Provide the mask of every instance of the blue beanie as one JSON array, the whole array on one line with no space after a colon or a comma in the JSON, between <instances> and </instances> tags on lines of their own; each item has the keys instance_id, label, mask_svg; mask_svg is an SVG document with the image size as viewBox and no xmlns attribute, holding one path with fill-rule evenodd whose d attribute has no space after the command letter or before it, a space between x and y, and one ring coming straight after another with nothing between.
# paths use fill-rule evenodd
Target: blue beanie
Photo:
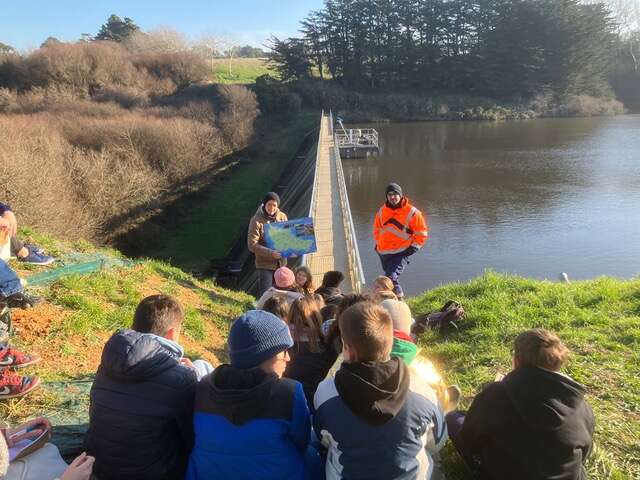
<instances>
[{"instance_id":1,"label":"blue beanie","mask_svg":"<svg viewBox=\"0 0 640 480\"><path fill-rule=\"evenodd\" d=\"M279 353L293 347L293 341L287 325L279 318L273 314L262 310L250 310L236 319L230 329L228 340L228 347L231 364L235 367L243 369L253 368Z\"/></svg>"}]
</instances>

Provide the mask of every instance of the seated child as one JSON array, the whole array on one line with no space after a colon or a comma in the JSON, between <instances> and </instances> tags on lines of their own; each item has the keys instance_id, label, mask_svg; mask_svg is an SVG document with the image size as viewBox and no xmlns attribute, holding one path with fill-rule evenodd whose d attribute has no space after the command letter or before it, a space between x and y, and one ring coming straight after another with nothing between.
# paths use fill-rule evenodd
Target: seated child
<instances>
[{"instance_id":1,"label":"seated child","mask_svg":"<svg viewBox=\"0 0 640 480\"><path fill-rule=\"evenodd\" d=\"M394 300L398 300L397 295L393 292L394 287L393 282L386 276L382 275L377 277L372 284L372 290L373 298L376 303L380 303L385 300L390 299Z\"/></svg>"},{"instance_id":2,"label":"seated child","mask_svg":"<svg viewBox=\"0 0 640 480\"><path fill-rule=\"evenodd\" d=\"M183 478L193 441L193 405L198 374L192 363L183 358L184 352L178 342L184 317L183 309L175 299L166 295L152 295L142 300L135 311L132 329L119 330L106 343L96 377L90 393L90 415L89 428L85 438L85 449L96 458L94 469L96 477L101 480L178 480Z\"/></svg>"},{"instance_id":3,"label":"seated child","mask_svg":"<svg viewBox=\"0 0 640 480\"><path fill-rule=\"evenodd\" d=\"M282 320L286 321L289 311L290 305L288 301L285 296L279 295L274 295L265 302L263 306L262 310L273 314Z\"/></svg>"},{"instance_id":4,"label":"seated child","mask_svg":"<svg viewBox=\"0 0 640 480\"><path fill-rule=\"evenodd\" d=\"M344 362L334 378L320 383L314 399L315 406L314 429L324 446L328 448L325 470L327 480L347 479L429 479L433 469L433 461L427 447L431 434L439 447L446 437L446 428L441 410L431 401L411 391L409 373L404 362L398 358L390 358L393 340L393 325L387 311L371 302L362 302L348 308L338 318L342 338Z\"/></svg>"},{"instance_id":5,"label":"seated child","mask_svg":"<svg viewBox=\"0 0 640 480\"><path fill-rule=\"evenodd\" d=\"M228 338L230 364L222 364L198 384L194 420L196 443L191 455L186 480L226 479L247 480L291 479L296 480L316 478L321 469L319 456L310 447L310 416L302 387L298 382L282 378L289 358L287 350L294 345L287 325L269 312L251 310L236 319L231 327Z\"/></svg>"},{"instance_id":6,"label":"seated child","mask_svg":"<svg viewBox=\"0 0 640 480\"><path fill-rule=\"evenodd\" d=\"M0 429L0 479L9 480L90 480L94 459L84 453L79 456L68 466L62 458L56 446L46 442L50 438L51 424L46 418L40 417L15 427ZM34 442L12 460L8 448L19 446L29 440Z\"/></svg>"},{"instance_id":7,"label":"seated child","mask_svg":"<svg viewBox=\"0 0 640 480\"><path fill-rule=\"evenodd\" d=\"M513 358L513 370L500 381L491 383L475 397L466 416L461 412L452 412L446 416L452 442L478 477L491 480L516 479L538 479L542 480L563 479L587 480L584 464L593 446L594 414L584 399L585 387L560 372L568 357L568 350L554 333L540 328L522 332L516 339Z\"/></svg>"},{"instance_id":8,"label":"seated child","mask_svg":"<svg viewBox=\"0 0 640 480\"><path fill-rule=\"evenodd\" d=\"M268 288L256 302L256 308L262 310L266 301L275 295L279 295L285 298L290 305L295 300L304 296L298 287L295 282L295 274L287 267L280 267L275 271L274 276L275 287Z\"/></svg>"},{"instance_id":9,"label":"seated child","mask_svg":"<svg viewBox=\"0 0 640 480\"><path fill-rule=\"evenodd\" d=\"M297 287L299 288L304 295L310 295L314 293L315 289L313 282L313 277L311 272L309 268L305 266L299 266L295 271L295 279Z\"/></svg>"},{"instance_id":10,"label":"seated child","mask_svg":"<svg viewBox=\"0 0 640 480\"><path fill-rule=\"evenodd\" d=\"M329 271L324 274L321 286L314 292L322 296L326 305L334 304L336 305L341 302L343 295L339 287L345 277L343 273L339 271Z\"/></svg>"},{"instance_id":11,"label":"seated child","mask_svg":"<svg viewBox=\"0 0 640 480\"><path fill-rule=\"evenodd\" d=\"M284 377L296 380L302 384L308 404L312 405L314 395L318 385L325 378L337 359L338 353L331 345L326 343L322 330L322 317L319 309L316 300L310 297L304 297L293 302L287 320L294 342L293 347L289 350L290 360L284 373Z\"/></svg>"}]
</instances>

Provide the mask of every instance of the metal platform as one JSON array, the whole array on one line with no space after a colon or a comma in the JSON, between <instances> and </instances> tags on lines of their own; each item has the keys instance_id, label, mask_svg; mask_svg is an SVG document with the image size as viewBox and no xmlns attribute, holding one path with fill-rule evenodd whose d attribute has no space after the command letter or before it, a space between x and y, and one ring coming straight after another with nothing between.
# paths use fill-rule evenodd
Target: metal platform
<instances>
[{"instance_id":1,"label":"metal platform","mask_svg":"<svg viewBox=\"0 0 640 480\"><path fill-rule=\"evenodd\" d=\"M338 126L335 131L336 144L339 149L340 154L342 158L356 158L365 157L379 152L379 138L377 130L370 128L362 129L358 128L352 129L345 129L341 120L337 120Z\"/></svg>"}]
</instances>

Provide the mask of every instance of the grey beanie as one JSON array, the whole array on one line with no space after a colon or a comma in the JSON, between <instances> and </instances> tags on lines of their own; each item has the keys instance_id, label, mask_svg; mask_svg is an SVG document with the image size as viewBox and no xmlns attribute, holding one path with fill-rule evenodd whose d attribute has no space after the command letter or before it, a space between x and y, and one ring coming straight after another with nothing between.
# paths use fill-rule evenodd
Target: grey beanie
<instances>
[{"instance_id":1,"label":"grey beanie","mask_svg":"<svg viewBox=\"0 0 640 480\"><path fill-rule=\"evenodd\" d=\"M401 187L396 183L391 183L386 187L385 194L386 196L390 193L397 193L401 196L403 196L403 192Z\"/></svg>"},{"instance_id":2,"label":"grey beanie","mask_svg":"<svg viewBox=\"0 0 640 480\"><path fill-rule=\"evenodd\" d=\"M394 330L398 330L409 335L411 332L411 328L413 320L409 306L405 303L401 301L390 299L388 299L381 302L380 306L384 308L389 314L392 320Z\"/></svg>"},{"instance_id":3,"label":"grey beanie","mask_svg":"<svg viewBox=\"0 0 640 480\"><path fill-rule=\"evenodd\" d=\"M288 326L279 318L271 313L260 310L250 310L245 313L235 320L231 327L228 338L228 348L231 365L241 369L247 369L255 367L279 353L293 347L293 341Z\"/></svg>"}]
</instances>

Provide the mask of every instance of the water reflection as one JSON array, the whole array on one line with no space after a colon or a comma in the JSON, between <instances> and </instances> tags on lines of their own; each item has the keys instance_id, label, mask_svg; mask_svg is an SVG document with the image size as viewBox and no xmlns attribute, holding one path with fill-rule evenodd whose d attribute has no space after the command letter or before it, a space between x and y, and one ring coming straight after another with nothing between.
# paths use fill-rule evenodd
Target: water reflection
<instances>
[{"instance_id":1,"label":"water reflection","mask_svg":"<svg viewBox=\"0 0 640 480\"><path fill-rule=\"evenodd\" d=\"M391 181L399 182L410 199L428 215L432 236L425 250L417 256L403 278L409 293L416 293L444 282L467 279L489 268L543 278L555 278L560 271L567 271L572 278L585 278L605 274L629 277L640 273L640 211L640 114L613 118L555 119L516 122L428 123L378 125L382 153L376 157L343 161L366 274L369 279L380 273L371 235L373 215L382 201L385 186Z\"/></svg>"}]
</instances>

